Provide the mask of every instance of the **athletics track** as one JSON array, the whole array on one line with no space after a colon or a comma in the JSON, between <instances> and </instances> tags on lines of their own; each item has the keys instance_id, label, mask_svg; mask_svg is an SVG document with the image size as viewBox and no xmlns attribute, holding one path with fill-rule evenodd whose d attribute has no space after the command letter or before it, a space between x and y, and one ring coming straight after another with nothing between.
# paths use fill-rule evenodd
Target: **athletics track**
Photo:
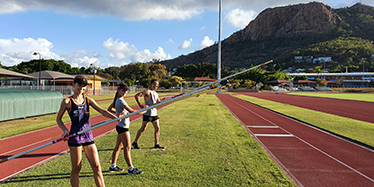
<instances>
[{"instance_id":1,"label":"athletics track","mask_svg":"<svg viewBox=\"0 0 374 187\"><path fill-rule=\"evenodd\" d=\"M374 186L374 151L352 143L323 131L276 113L231 96L224 94L216 95L237 119L243 127L263 148L272 160L276 162L277 164L293 182L299 186L335 186L346 187L357 186ZM342 100L318 98L313 98L313 101L319 103L320 108L324 108L323 112L332 113L334 111L327 111L324 105L329 100L339 102ZM350 103L349 107L352 115L358 115L359 110L352 110L360 107L363 102L356 101ZM282 100L283 103L288 103L294 96L287 97L287 101L284 100L283 94L273 94L270 100ZM293 101L295 105L306 108L305 103L302 99L299 99L300 103ZM252 96L255 95L261 98L262 93L244 93ZM306 97L301 97L307 100Z\"/></svg>"},{"instance_id":2,"label":"athletics track","mask_svg":"<svg viewBox=\"0 0 374 187\"><path fill-rule=\"evenodd\" d=\"M322 112L340 116L350 118L367 122L374 123L374 102L354 101L352 100L334 99L317 97L303 96L283 94L268 93L254 92L249 92L245 93L236 93L241 94L259 98L287 104L293 105L295 106Z\"/></svg>"},{"instance_id":3,"label":"athletics track","mask_svg":"<svg viewBox=\"0 0 374 187\"><path fill-rule=\"evenodd\" d=\"M294 183L300 186L374 186L374 164L372 161L374 157L373 151L351 143L317 129L288 118L233 97L221 94L217 96L222 102L234 115L244 128L265 150L268 154L286 173L287 176L292 179ZM68 148L65 142L52 145L19 158L14 159L1 164L0 171L0 181L10 178L20 173L54 158L60 154L67 152ZM52 127L0 140L0 159L16 154L51 141L50 137L60 135L61 131L57 126ZM94 135L99 134L104 135L114 129L115 123L94 130ZM93 116L91 119L92 125L108 119L101 116ZM19 140L14 145L6 141L13 140ZM132 121L140 117L138 114L130 119ZM275 98L283 94L279 94L271 96ZM31 146L26 148L31 142L36 142ZM20 148L14 150L15 146ZM355 102L361 104L363 102Z\"/></svg>"}]
</instances>

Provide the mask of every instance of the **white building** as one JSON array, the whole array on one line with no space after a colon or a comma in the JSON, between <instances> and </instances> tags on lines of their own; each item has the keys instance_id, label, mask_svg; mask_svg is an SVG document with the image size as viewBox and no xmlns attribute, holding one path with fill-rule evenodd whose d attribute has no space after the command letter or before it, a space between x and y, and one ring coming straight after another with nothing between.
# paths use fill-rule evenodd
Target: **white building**
<instances>
[{"instance_id":1,"label":"white building","mask_svg":"<svg viewBox=\"0 0 374 187\"><path fill-rule=\"evenodd\" d=\"M330 57L319 57L314 59L313 58L313 63L320 62L329 62L333 59Z\"/></svg>"}]
</instances>

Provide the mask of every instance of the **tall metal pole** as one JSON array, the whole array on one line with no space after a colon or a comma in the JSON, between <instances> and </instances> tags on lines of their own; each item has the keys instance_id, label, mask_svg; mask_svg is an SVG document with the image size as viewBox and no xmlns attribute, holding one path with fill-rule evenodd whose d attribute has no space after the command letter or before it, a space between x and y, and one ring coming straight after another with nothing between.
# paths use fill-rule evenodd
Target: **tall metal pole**
<instances>
[{"instance_id":1,"label":"tall metal pole","mask_svg":"<svg viewBox=\"0 0 374 187\"><path fill-rule=\"evenodd\" d=\"M221 23L222 19L221 10L221 6L222 0L219 0L219 26L218 43L218 54L217 71L217 80L221 80Z\"/></svg>"},{"instance_id":2,"label":"tall metal pole","mask_svg":"<svg viewBox=\"0 0 374 187\"><path fill-rule=\"evenodd\" d=\"M95 77L96 73L96 68L95 70L93 66L93 69L91 69L91 73L95 74L92 76L94 76L93 89L93 95L95 95L95 84L96 80L95 79L96 75ZM94 64L90 64L91 68L92 66Z\"/></svg>"},{"instance_id":3,"label":"tall metal pole","mask_svg":"<svg viewBox=\"0 0 374 187\"><path fill-rule=\"evenodd\" d=\"M41 74L41 54L38 52L34 52L33 55L39 55L39 71L38 80L37 87L38 85L38 90L40 90L40 86Z\"/></svg>"}]
</instances>

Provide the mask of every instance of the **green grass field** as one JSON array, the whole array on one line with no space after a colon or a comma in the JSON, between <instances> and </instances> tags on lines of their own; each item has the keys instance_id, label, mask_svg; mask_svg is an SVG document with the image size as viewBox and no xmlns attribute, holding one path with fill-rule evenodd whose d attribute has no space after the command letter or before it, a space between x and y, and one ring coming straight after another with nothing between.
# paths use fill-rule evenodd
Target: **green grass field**
<instances>
[{"instance_id":1,"label":"green grass field","mask_svg":"<svg viewBox=\"0 0 374 187\"><path fill-rule=\"evenodd\" d=\"M331 92L333 93L326 92L322 93L316 92L291 92L293 93L288 93L286 94L295 95L307 96L318 97L330 98L339 99L352 100L361 101L374 102L374 94L370 93L358 93L360 94L354 93L337 93Z\"/></svg>"},{"instance_id":2,"label":"green grass field","mask_svg":"<svg viewBox=\"0 0 374 187\"><path fill-rule=\"evenodd\" d=\"M329 114L312 110L302 108L286 104L270 101L253 97L237 94L235 97L242 99L260 106L283 114L307 123L330 132L337 134L370 146L374 148L374 124L357 120L352 119ZM356 97L361 97L362 94L356 94Z\"/></svg>"},{"instance_id":3,"label":"green grass field","mask_svg":"<svg viewBox=\"0 0 374 187\"><path fill-rule=\"evenodd\" d=\"M155 150L150 148L154 145L153 129L150 125L139 141L142 150L131 150L134 165L145 172L143 175L130 176L125 173L115 173L103 172L106 186L294 186L265 153L214 95L204 95L180 101L169 106L159 110L161 128L160 145L166 146L166 150ZM2 186L69 186L70 164L70 154L66 154L47 163L32 169L6 182ZM103 171L107 171L110 165L112 151L115 145L117 133L115 131L96 140ZM82 171L80 176L81 186L94 186L94 183L91 170L86 158L84 158ZM131 123L130 132L133 139L141 124L141 120ZM116 164L122 167L127 167L122 154Z\"/></svg>"}]
</instances>

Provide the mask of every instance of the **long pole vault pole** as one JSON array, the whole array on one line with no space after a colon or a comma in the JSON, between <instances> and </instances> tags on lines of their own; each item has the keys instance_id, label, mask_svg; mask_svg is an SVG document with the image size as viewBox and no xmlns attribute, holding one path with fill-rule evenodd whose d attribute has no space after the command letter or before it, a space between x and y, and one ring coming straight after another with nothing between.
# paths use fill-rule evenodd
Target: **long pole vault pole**
<instances>
[{"instance_id":1,"label":"long pole vault pole","mask_svg":"<svg viewBox=\"0 0 374 187\"><path fill-rule=\"evenodd\" d=\"M180 100L187 97L192 96L199 94L204 91L207 91L221 88L225 86L226 86L227 82L226 80L230 78L240 74L251 70L262 66L272 62L274 62L271 60L248 69L239 72L229 76L222 78L221 81L218 80L211 83L207 85L202 86L193 90L180 94L164 100L159 103L150 106L142 109L137 110L137 111L118 118L106 121L98 124L82 131L57 139L53 141L34 148L26 151L6 158L0 161L0 163L2 163L21 156L56 143L75 136L82 134L86 132L103 126L117 121L126 118L133 116L146 111L150 109L162 106L166 104Z\"/></svg>"}]
</instances>

